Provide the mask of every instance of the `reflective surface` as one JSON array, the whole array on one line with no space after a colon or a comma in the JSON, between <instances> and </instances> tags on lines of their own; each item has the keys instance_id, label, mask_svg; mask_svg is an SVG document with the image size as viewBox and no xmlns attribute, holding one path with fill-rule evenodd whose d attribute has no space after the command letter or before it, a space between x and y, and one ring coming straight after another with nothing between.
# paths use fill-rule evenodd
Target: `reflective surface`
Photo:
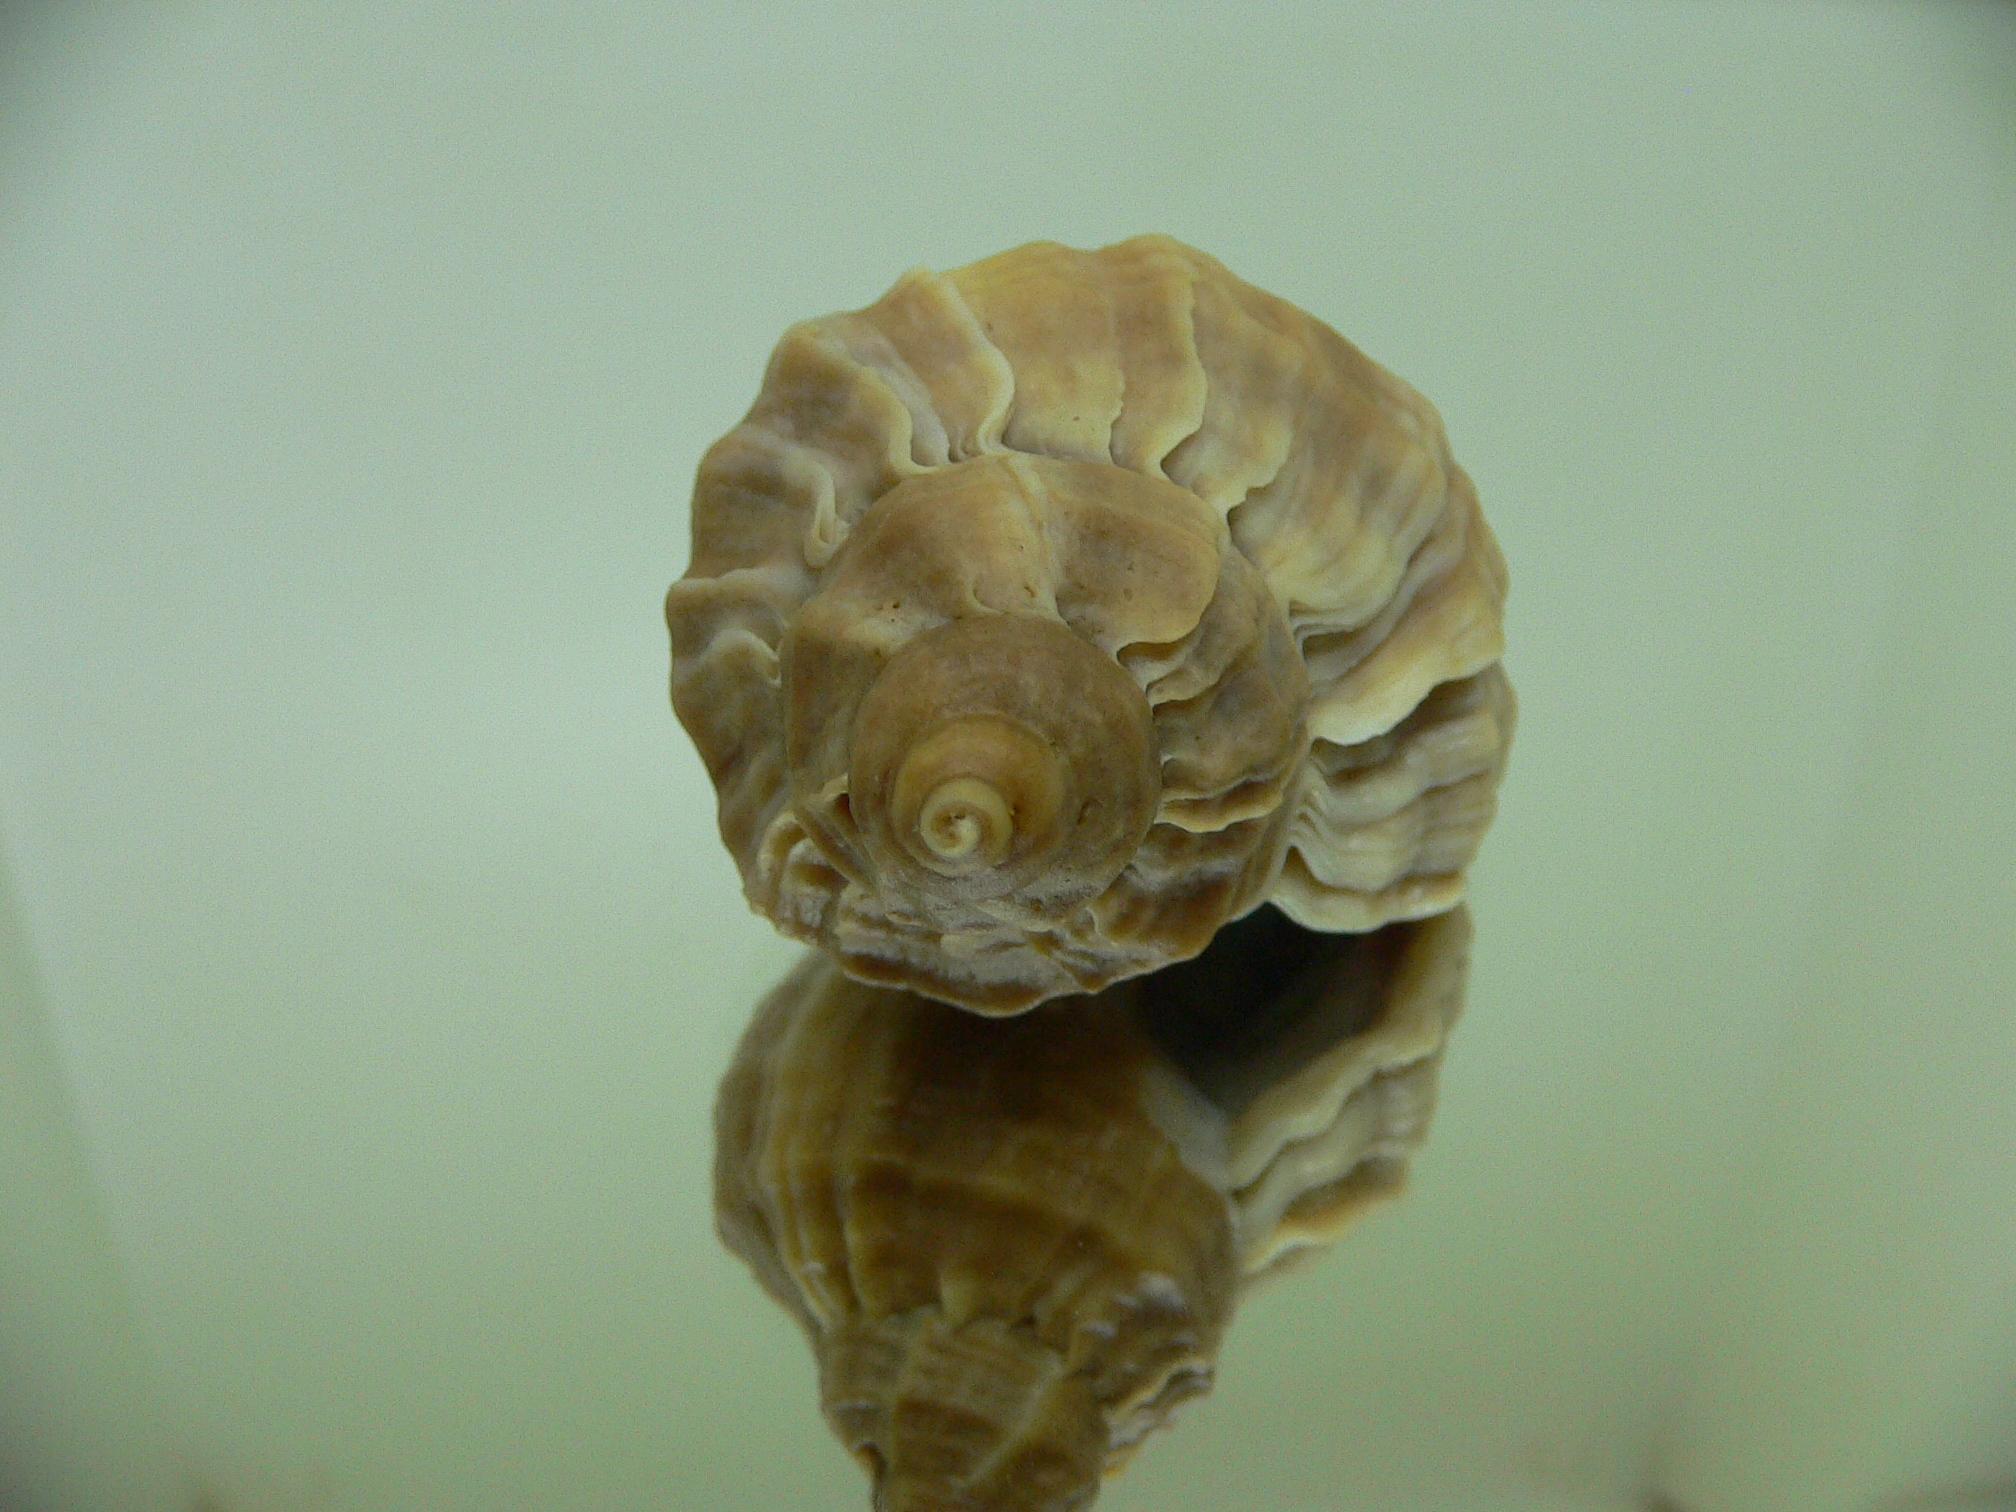
<instances>
[{"instance_id":1,"label":"reflective surface","mask_svg":"<svg viewBox=\"0 0 2016 1512\"><path fill-rule=\"evenodd\" d=\"M1688 1512L1858 1511L2010 1483L2011 1438L2013 770L2016 129L2004 8L1629 6L1249 9L1148 20L1126 8L767 9L17 4L0 21L0 801L48 1076L78 1160L31 1161L23 1122L0 1120L11 1203L99 1218L35 1229L96 1258L42 1274L123 1279L123 1310L1 1276L0 1322L86 1361L111 1406L36 1461L52 1499L109 1436L237 1509L860 1508L864 1482L820 1420L806 1341L714 1236L711 1104L751 1008L796 956L744 907L702 769L667 708L661 595L685 564L685 501L699 456L744 411L779 332L804 313L862 305L912 262L947 268L1038 235L1085 247L1159 227L1332 322L1441 409L1517 577L1507 619L1523 722L1498 821L1470 881L1479 934L1467 1007L1410 1190L1313 1265L1246 1300L1219 1350L1215 1386L1102 1493L1100 1511L1636 1508L1655 1485ZM160 1428L129 1409L144 1374Z\"/></svg>"},{"instance_id":2,"label":"reflective surface","mask_svg":"<svg viewBox=\"0 0 2016 1512\"><path fill-rule=\"evenodd\" d=\"M1395 1192L1427 1128L1446 1033L1460 1011L1471 929L1464 909L1364 935L1313 934L1268 908L1226 927L1196 960L1006 1020L986 1019L911 993L852 982L825 956L811 953L761 1005L718 1094L715 1196L722 1237L804 1330L819 1364L820 1400L830 1427L870 1474L878 1512L969 1507L997 1512L1054 1512L1085 1505L1181 1403L1209 1389L1220 1338L1242 1289L1327 1243L1369 1205Z\"/></svg>"}]
</instances>

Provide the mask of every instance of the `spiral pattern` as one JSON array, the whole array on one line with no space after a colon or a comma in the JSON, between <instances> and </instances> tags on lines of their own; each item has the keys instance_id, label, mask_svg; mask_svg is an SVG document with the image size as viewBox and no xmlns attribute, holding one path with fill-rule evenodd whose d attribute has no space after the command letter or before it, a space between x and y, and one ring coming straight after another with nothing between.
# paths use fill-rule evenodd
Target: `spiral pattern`
<instances>
[{"instance_id":1,"label":"spiral pattern","mask_svg":"<svg viewBox=\"0 0 2016 1512\"><path fill-rule=\"evenodd\" d=\"M1321 323L1169 238L1141 237L1093 253L1034 243L944 274L915 270L869 308L801 323L783 337L749 416L709 451L695 484L692 564L667 597L675 705L716 782L722 831L752 905L789 933L821 944L860 979L898 984L986 1013L1009 1013L1195 956L1221 925L1270 900L1309 928L1357 932L1450 909L1495 806L1516 707L1500 666L1505 565L1431 404ZM908 648L993 621L1013 640L919 678ZM1025 663L1036 680L1001 707L958 691Z\"/></svg>"}]
</instances>

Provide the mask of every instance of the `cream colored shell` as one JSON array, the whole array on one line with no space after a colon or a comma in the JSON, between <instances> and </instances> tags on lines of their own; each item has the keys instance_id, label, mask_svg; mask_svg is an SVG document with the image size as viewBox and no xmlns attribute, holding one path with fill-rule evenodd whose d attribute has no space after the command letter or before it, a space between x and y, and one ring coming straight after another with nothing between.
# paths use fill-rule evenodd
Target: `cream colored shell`
<instances>
[{"instance_id":1,"label":"cream colored shell","mask_svg":"<svg viewBox=\"0 0 2016 1512\"><path fill-rule=\"evenodd\" d=\"M874 1479L877 1512L1055 1512L1082 1506L1178 1404L1208 1389L1220 1339L1242 1288L1330 1239L1370 1202L1394 1192L1426 1129L1444 1038L1460 1009L1470 929L1463 909L1364 935L1310 935L1269 909L1227 929L1202 957L1075 1004L1001 1021L846 978L827 957L811 953L757 1011L717 1100L716 1208L722 1236L809 1336L828 1423Z\"/></svg>"},{"instance_id":2,"label":"cream colored shell","mask_svg":"<svg viewBox=\"0 0 2016 1512\"><path fill-rule=\"evenodd\" d=\"M693 561L667 598L675 705L717 784L721 830L753 905L789 933L836 952L849 972L987 1012L1014 1012L1196 955L1220 925L1269 900L1312 929L1360 931L1450 908L1491 814L1512 728L1513 698L1499 666L1505 566L1432 406L1321 323L1169 238L1142 237L1091 253L1038 242L945 274L913 271L871 307L794 326L776 349L754 408L704 459L693 499Z\"/></svg>"}]
</instances>

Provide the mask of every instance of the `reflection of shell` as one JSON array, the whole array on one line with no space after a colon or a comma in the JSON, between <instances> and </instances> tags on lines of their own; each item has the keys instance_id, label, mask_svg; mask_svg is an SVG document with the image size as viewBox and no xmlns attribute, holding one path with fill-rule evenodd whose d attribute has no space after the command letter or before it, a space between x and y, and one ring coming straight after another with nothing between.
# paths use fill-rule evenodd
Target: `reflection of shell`
<instances>
[{"instance_id":1,"label":"reflection of shell","mask_svg":"<svg viewBox=\"0 0 2016 1512\"><path fill-rule=\"evenodd\" d=\"M721 827L752 902L785 930L836 951L850 973L995 1013L1090 989L1197 954L1220 924L1270 900L1313 929L1361 931L1449 908L1491 815L1514 714L1499 658L1505 567L1431 405L1320 323L1168 238L1143 237L1092 253L1036 243L943 275L913 271L868 309L799 324L780 342L753 410L706 455L694 494L692 564L668 597L676 706L718 786Z\"/></svg>"},{"instance_id":2,"label":"reflection of shell","mask_svg":"<svg viewBox=\"0 0 2016 1512\"><path fill-rule=\"evenodd\" d=\"M1250 1280L1334 1238L1367 1207L1398 1193L1410 1158L1427 1134L1443 1047L1463 1004L1471 929L1466 907L1362 935L1315 934L1266 909L1228 927L1201 957L1128 984L1139 1018L1166 1058L1203 1097L1182 1105L1207 1111L1199 1124L1163 1115L1190 1160L1232 1199L1242 1274Z\"/></svg>"},{"instance_id":3,"label":"reflection of shell","mask_svg":"<svg viewBox=\"0 0 2016 1512\"><path fill-rule=\"evenodd\" d=\"M809 1334L828 1422L874 1478L880 1512L1057 1512L1081 1506L1178 1403L1205 1390L1240 1285L1334 1234L1368 1202L1392 1191L1426 1128L1443 1038L1460 1006L1469 934L1463 910L1361 936L1312 936L1269 909L1227 929L1204 956L1057 1011L993 1022L902 991L852 982L822 956L810 954L761 1006L720 1089L715 1201L723 1238Z\"/></svg>"}]
</instances>

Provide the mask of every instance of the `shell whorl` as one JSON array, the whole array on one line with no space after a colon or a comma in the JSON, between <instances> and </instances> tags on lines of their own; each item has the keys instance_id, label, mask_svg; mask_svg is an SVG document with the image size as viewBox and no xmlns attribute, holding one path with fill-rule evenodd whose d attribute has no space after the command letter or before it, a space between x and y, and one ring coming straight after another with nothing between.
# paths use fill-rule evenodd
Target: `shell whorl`
<instances>
[{"instance_id":1,"label":"shell whorl","mask_svg":"<svg viewBox=\"0 0 2016 1512\"><path fill-rule=\"evenodd\" d=\"M1319 322L1179 243L1146 236L1092 253L1037 243L943 274L913 271L868 309L801 323L780 342L750 415L707 453L695 485L692 564L667 597L675 705L717 785L722 830L752 904L788 933L831 949L852 973L995 1014L1099 987L1197 954L1220 925L1270 900L1313 929L1362 931L1450 908L1493 809L1515 709L1499 666L1505 566L1431 405ZM914 645L998 618L1083 648L1036 714L971 709L975 723L942 734L915 728L916 774L902 786L849 748L903 698L866 702ZM1098 792L1109 779L1125 789L1128 822L1082 826L1064 791ZM1134 741L1145 705L1155 783L1141 793Z\"/></svg>"}]
</instances>

